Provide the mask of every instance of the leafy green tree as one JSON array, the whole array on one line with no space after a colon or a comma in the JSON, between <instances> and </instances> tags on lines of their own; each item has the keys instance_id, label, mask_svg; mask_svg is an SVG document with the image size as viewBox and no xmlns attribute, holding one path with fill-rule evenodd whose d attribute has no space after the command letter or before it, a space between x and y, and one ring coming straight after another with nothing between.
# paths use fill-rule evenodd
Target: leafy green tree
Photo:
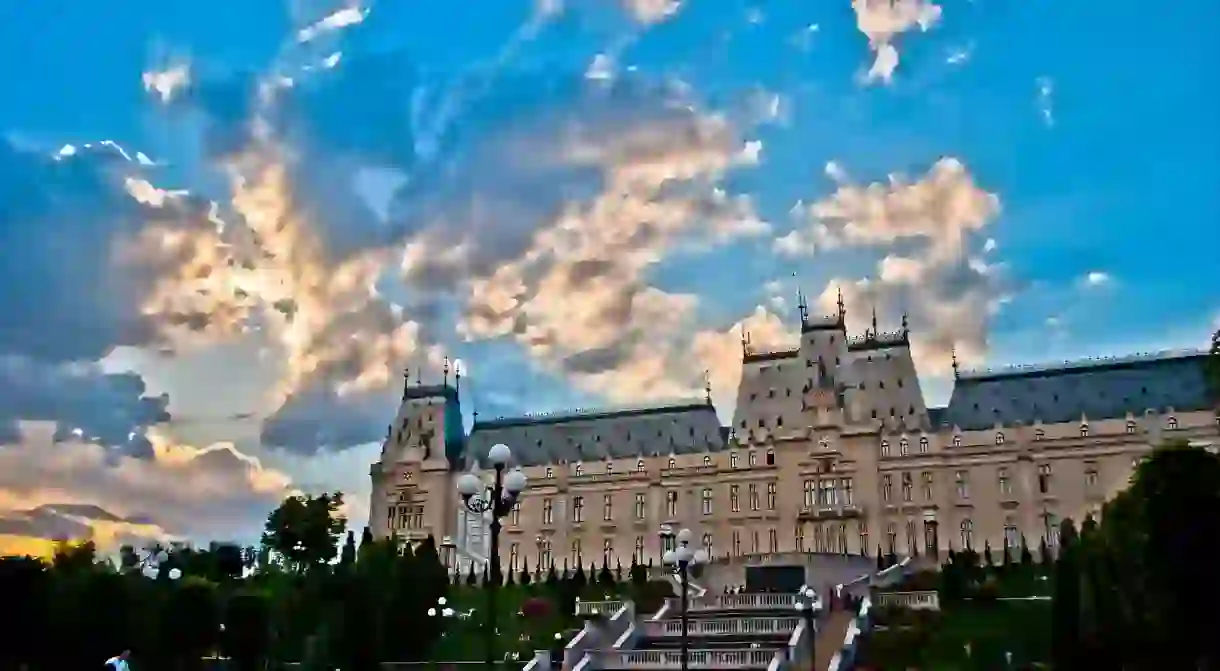
<instances>
[{"instance_id":1,"label":"leafy green tree","mask_svg":"<svg viewBox=\"0 0 1220 671\"><path fill-rule=\"evenodd\" d=\"M235 671L255 671L263 669L270 651L271 635L271 613L268 595L264 592L256 589L241 589L233 594L227 602L225 618L227 624L221 635L221 651L230 659Z\"/></svg>"},{"instance_id":2,"label":"leafy green tree","mask_svg":"<svg viewBox=\"0 0 1220 671\"><path fill-rule=\"evenodd\" d=\"M633 555L631 563L629 567L628 574L631 584L638 589L646 583L648 579L647 572L644 566L638 562L635 556Z\"/></svg>"},{"instance_id":3,"label":"leafy green tree","mask_svg":"<svg viewBox=\"0 0 1220 671\"><path fill-rule=\"evenodd\" d=\"M343 503L343 496L340 491L317 496L309 495L292 496L285 499L268 517L262 538L262 546L279 556L290 570L300 573L314 567L324 566L334 559L338 550L338 544L348 520L340 513Z\"/></svg>"},{"instance_id":4,"label":"leafy green tree","mask_svg":"<svg viewBox=\"0 0 1220 671\"><path fill-rule=\"evenodd\" d=\"M50 642L49 633L55 630L51 615L51 602L54 586L53 582L54 576L43 561L29 557L0 557L0 592L10 607L0 609L0 631L4 632L6 643L0 646L0 669L19 669L23 663L32 663L43 660Z\"/></svg>"},{"instance_id":5,"label":"leafy green tree","mask_svg":"<svg viewBox=\"0 0 1220 671\"><path fill-rule=\"evenodd\" d=\"M1065 519L1059 527L1060 544L1058 557L1054 561L1055 580L1052 607L1052 659L1055 668L1082 668L1087 660L1083 658L1081 644L1081 551L1078 546L1076 529L1071 519Z\"/></svg>"},{"instance_id":6,"label":"leafy green tree","mask_svg":"<svg viewBox=\"0 0 1220 671\"><path fill-rule=\"evenodd\" d=\"M340 554L339 566L346 568L353 566L355 564L357 556L357 550L354 533L348 529L345 541Z\"/></svg>"},{"instance_id":7,"label":"leafy green tree","mask_svg":"<svg viewBox=\"0 0 1220 671\"><path fill-rule=\"evenodd\" d=\"M1033 558L1025 538L1024 534L1022 534L1020 539L1021 543L1020 556L1020 565L1027 567L1033 565Z\"/></svg>"},{"instance_id":8,"label":"leafy green tree","mask_svg":"<svg viewBox=\"0 0 1220 671\"><path fill-rule=\"evenodd\" d=\"M163 607L160 641L162 651L173 663L176 668L197 668L200 659L217 645L220 636L220 621L216 585L202 578L189 576L168 585L170 593Z\"/></svg>"}]
</instances>

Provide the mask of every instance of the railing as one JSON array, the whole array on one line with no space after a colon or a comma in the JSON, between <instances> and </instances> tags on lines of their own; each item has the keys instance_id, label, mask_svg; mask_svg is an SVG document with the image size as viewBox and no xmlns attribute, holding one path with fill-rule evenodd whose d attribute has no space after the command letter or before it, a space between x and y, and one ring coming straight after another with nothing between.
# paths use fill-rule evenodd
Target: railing
<instances>
[{"instance_id":1,"label":"railing","mask_svg":"<svg viewBox=\"0 0 1220 671\"><path fill-rule=\"evenodd\" d=\"M591 607L589 614L593 614L593 607L598 608L597 613L604 613L611 603L619 606L608 619L587 620L581 631L564 647L563 662L566 669L589 669L590 657L589 652L593 650L609 648L627 631L634 621L634 605L629 601L605 601L603 602L579 602L577 608L579 614L580 604L596 604Z\"/></svg>"},{"instance_id":2,"label":"railing","mask_svg":"<svg viewBox=\"0 0 1220 671\"><path fill-rule=\"evenodd\" d=\"M797 601L797 595L780 593L745 593L741 594L715 595L707 595L692 600L689 605L691 611L700 611L734 609L739 610L756 610L794 609Z\"/></svg>"},{"instance_id":3,"label":"railing","mask_svg":"<svg viewBox=\"0 0 1220 671\"><path fill-rule=\"evenodd\" d=\"M908 568L912 561L912 557L906 557L898 563L883 570L875 574L870 581L871 586L881 588L896 584L902 581L906 576L908 572Z\"/></svg>"},{"instance_id":4,"label":"railing","mask_svg":"<svg viewBox=\"0 0 1220 671\"><path fill-rule=\"evenodd\" d=\"M895 592L881 593L878 597L878 605L882 607L899 607L917 610L940 610L938 593L932 589L927 591Z\"/></svg>"},{"instance_id":5,"label":"railing","mask_svg":"<svg viewBox=\"0 0 1220 671\"><path fill-rule=\"evenodd\" d=\"M752 617L751 618L695 619L688 621L688 635L692 637L717 636L789 635L802 621L798 617ZM681 620L648 621L644 625L644 635L655 637L681 635L682 625Z\"/></svg>"},{"instance_id":6,"label":"railing","mask_svg":"<svg viewBox=\"0 0 1220 671\"><path fill-rule=\"evenodd\" d=\"M578 616L602 615L609 617L616 613L624 606L626 602L622 600L586 601L577 600L576 604L575 613Z\"/></svg>"},{"instance_id":7,"label":"railing","mask_svg":"<svg viewBox=\"0 0 1220 671\"><path fill-rule=\"evenodd\" d=\"M710 669L764 667L769 667L774 659L782 653L772 649L754 648L750 649L715 649L691 650L687 651L688 669ZM604 655L602 668L635 669L657 669L680 668L682 664L682 652L675 650L633 650L612 652Z\"/></svg>"}]
</instances>

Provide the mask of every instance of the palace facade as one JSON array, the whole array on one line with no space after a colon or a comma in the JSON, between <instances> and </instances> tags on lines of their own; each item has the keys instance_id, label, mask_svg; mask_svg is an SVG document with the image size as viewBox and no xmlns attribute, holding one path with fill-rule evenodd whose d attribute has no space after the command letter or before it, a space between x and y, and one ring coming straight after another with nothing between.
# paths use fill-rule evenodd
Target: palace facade
<instances>
[{"instance_id":1,"label":"palace facade","mask_svg":"<svg viewBox=\"0 0 1220 671\"><path fill-rule=\"evenodd\" d=\"M487 555L487 521L465 511L454 485L458 476L483 462L491 445L506 443L530 481L517 506L503 521L501 560L506 567L591 564L657 560L664 550L659 529L687 527L714 557L797 552L926 554L967 547L1056 544L1060 520L1099 514L1102 503L1125 487L1139 458L1168 439L1217 444L1217 413L1206 386L1203 351L1164 353L977 372L956 371L948 406L926 408L905 330L879 334L875 325L862 336L849 338L842 306L836 315L811 319L802 308L800 344L793 350L762 352L743 342L742 373L732 427L721 427L710 396L686 402L476 421L468 435L463 429L459 385L406 386L402 403L371 473L370 525L376 535L418 540L430 535L449 541L450 562L482 564Z\"/></svg>"}]
</instances>

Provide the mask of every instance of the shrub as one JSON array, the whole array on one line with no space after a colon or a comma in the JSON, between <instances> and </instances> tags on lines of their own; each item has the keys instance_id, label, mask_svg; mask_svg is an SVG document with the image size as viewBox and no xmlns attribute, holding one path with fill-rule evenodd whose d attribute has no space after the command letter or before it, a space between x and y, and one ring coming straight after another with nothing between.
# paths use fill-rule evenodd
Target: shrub
<instances>
[{"instance_id":1,"label":"shrub","mask_svg":"<svg viewBox=\"0 0 1220 671\"><path fill-rule=\"evenodd\" d=\"M652 580L635 587L633 598L635 603L637 613L643 615L657 612L664 604L666 599L674 596L672 583L664 580Z\"/></svg>"}]
</instances>

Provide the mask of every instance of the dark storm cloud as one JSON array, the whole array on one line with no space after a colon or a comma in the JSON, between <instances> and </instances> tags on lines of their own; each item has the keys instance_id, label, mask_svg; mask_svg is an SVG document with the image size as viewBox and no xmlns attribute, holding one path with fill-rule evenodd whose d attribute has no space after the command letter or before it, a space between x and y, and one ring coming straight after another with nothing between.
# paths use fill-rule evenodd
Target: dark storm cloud
<instances>
[{"instance_id":1,"label":"dark storm cloud","mask_svg":"<svg viewBox=\"0 0 1220 671\"><path fill-rule=\"evenodd\" d=\"M59 159L21 150L0 139L0 286L0 417L0 440L15 440L17 420L53 421L62 437L78 429L85 438L135 454L147 454L150 448L142 435L145 427L168 418L165 397L147 397L143 381L135 374L107 374L95 366L78 363L100 360L117 346L149 343L153 332L135 305L140 276L124 272L112 261L118 243L140 230L147 212L122 189L122 178L132 167L116 148L98 147Z\"/></svg>"},{"instance_id":2,"label":"dark storm cloud","mask_svg":"<svg viewBox=\"0 0 1220 671\"><path fill-rule=\"evenodd\" d=\"M298 453L313 454L323 450L344 449L381 440L385 437L387 423L394 417L397 399L392 393L368 394L340 397L331 390L315 388L288 399L275 414L265 419L260 436L263 445L280 448Z\"/></svg>"}]
</instances>

